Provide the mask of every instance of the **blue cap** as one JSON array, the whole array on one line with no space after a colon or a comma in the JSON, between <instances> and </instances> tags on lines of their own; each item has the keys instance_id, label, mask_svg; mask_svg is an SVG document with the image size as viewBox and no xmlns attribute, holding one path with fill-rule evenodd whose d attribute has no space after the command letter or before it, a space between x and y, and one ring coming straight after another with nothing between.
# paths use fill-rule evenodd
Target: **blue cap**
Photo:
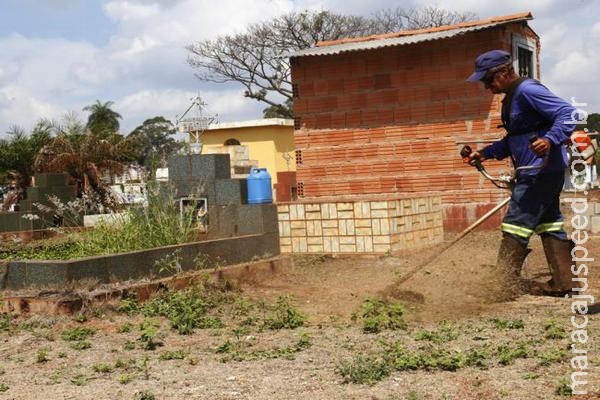
<instances>
[{"instance_id":1,"label":"blue cap","mask_svg":"<svg viewBox=\"0 0 600 400\"><path fill-rule=\"evenodd\" d=\"M489 69L502 65L506 64L511 60L511 56L508 52L501 50L492 50L478 56L475 62L475 72L466 80L470 82L475 82L481 80L486 74Z\"/></svg>"}]
</instances>

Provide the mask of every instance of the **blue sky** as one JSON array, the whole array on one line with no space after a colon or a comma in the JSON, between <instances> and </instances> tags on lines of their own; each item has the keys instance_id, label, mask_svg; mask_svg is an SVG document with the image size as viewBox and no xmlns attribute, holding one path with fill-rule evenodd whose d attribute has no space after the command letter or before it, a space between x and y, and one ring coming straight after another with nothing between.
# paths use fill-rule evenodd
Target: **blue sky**
<instances>
[{"instance_id":1,"label":"blue sky","mask_svg":"<svg viewBox=\"0 0 600 400\"><path fill-rule=\"evenodd\" d=\"M1 13L0 18L0 37L13 33L20 33L26 36L41 38L68 38L75 41L89 41L97 45L102 45L110 36L112 30L111 22L103 11L102 6L103 2L94 0L83 1L65 0L44 1L34 0L3 0L0 4Z\"/></svg>"},{"instance_id":2,"label":"blue sky","mask_svg":"<svg viewBox=\"0 0 600 400\"><path fill-rule=\"evenodd\" d=\"M246 25L294 10L327 9L342 13L367 15L384 8L420 6L435 6L449 10L474 12L481 18L531 11L535 19L529 23L542 39L542 81L558 94L566 98L588 103L587 112L600 112L600 79L596 78L600 70L596 59L600 51L600 0L541 0L531 1L441 0L423 1L363 0L188 0L0 0L0 137L14 124L29 130L40 117L58 120L68 112L76 112L84 122L88 116L81 109L97 100L115 102L113 109L122 115L122 133L127 134L146 119L160 115L172 120L189 106L192 98L199 94L207 104L208 113L217 114L221 122L261 118L265 105L243 97L241 86L206 84L194 77L194 70L186 63L187 53L184 47L197 41L239 31Z\"/></svg>"}]
</instances>

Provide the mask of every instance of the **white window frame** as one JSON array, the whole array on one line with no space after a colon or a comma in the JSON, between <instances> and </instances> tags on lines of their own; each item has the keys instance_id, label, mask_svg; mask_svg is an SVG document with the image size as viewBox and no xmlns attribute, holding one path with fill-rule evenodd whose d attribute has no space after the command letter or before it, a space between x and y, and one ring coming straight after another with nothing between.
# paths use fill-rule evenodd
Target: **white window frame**
<instances>
[{"instance_id":1,"label":"white window frame","mask_svg":"<svg viewBox=\"0 0 600 400\"><path fill-rule=\"evenodd\" d=\"M536 41L527 37L515 34L513 34L512 39L512 53L513 65L514 69L518 74L519 68L518 61L519 63L518 52L519 48L522 48L531 51L532 55L532 78L539 80L538 71L537 64L538 66L538 54L537 50Z\"/></svg>"}]
</instances>

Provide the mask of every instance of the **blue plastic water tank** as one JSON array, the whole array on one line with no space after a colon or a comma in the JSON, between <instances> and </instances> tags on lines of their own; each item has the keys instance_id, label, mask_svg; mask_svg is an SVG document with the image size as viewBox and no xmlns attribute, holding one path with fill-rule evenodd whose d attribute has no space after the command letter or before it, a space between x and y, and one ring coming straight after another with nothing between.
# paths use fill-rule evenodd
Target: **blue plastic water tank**
<instances>
[{"instance_id":1,"label":"blue plastic water tank","mask_svg":"<svg viewBox=\"0 0 600 400\"><path fill-rule=\"evenodd\" d=\"M250 173L247 178L248 203L250 204L273 203L272 194L271 177L265 168L251 168Z\"/></svg>"}]
</instances>

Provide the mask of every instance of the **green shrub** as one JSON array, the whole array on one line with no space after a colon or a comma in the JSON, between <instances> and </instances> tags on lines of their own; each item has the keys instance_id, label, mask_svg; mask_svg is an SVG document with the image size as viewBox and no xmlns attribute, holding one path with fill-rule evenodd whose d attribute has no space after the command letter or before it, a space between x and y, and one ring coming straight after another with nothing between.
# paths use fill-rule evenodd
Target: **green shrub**
<instances>
[{"instance_id":1,"label":"green shrub","mask_svg":"<svg viewBox=\"0 0 600 400\"><path fill-rule=\"evenodd\" d=\"M154 394L152 392L148 391L139 391L141 392L136 392L134 396L134 400L155 400L156 398Z\"/></svg>"},{"instance_id":2,"label":"green shrub","mask_svg":"<svg viewBox=\"0 0 600 400\"><path fill-rule=\"evenodd\" d=\"M538 353L537 355L540 360L540 365L546 366L559 361L564 360L567 354L565 350L561 349L552 349L547 351Z\"/></svg>"},{"instance_id":3,"label":"green shrub","mask_svg":"<svg viewBox=\"0 0 600 400\"><path fill-rule=\"evenodd\" d=\"M201 329L216 328L224 327L224 324L218 316L208 315L208 312L215 308L227 299L207 292L198 287L194 287L183 291L176 291L167 293L147 303L144 307L143 311L146 316L162 316L166 318L170 321L171 327L181 334L191 334L195 328Z\"/></svg>"},{"instance_id":4,"label":"green shrub","mask_svg":"<svg viewBox=\"0 0 600 400\"><path fill-rule=\"evenodd\" d=\"M9 331L11 326L12 316L10 313L1 313L0 316L0 331Z\"/></svg>"},{"instance_id":5,"label":"green shrub","mask_svg":"<svg viewBox=\"0 0 600 400\"><path fill-rule=\"evenodd\" d=\"M544 337L547 339L563 339L567 337L566 329L557 322L553 320L544 322L544 332L545 330Z\"/></svg>"},{"instance_id":6,"label":"green shrub","mask_svg":"<svg viewBox=\"0 0 600 400\"><path fill-rule=\"evenodd\" d=\"M497 350L497 354L498 358L500 364L505 365L512 364L513 361L518 358L525 358L529 357L529 353L525 343L520 342L513 345L508 344L498 346Z\"/></svg>"},{"instance_id":7,"label":"green shrub","mask_svg":"<svg viewBox=\"0 0 600 400\"><path fill-rule=\"evenodd\" d=\"M389 376L392 371L389 365L384 359L370 355L359 355L350 361L340 361L336 368L336 372L340 374L346 383L367 384L372 385Z\"/></svg>"},{"instance_id":8,"label":"green shrub","mask_svg":"<svg viewBox=\"0 0 600 400\"><path fill-rule=\"evenodd\" d=\"M167 360L184 359L186 355L186 353L182 350L176 350L172 351L166 351L162 353L159 357L160 360Z\"/></svg>"},{"instance_id":9,"label":"green shrub","mask_svg":"<svg viewBox=\"0 0 600 400\"><path fill-rule=\"evenodd\" d=\"M140 336L138 339L141 344L144 350L155 350L159 346L163 343L157 339L158 334L158 330L160 326L160 322L156 320L145 318L140 325Z\"/></svg>"},{"instance_id":10,"label":"green shrub","mask_svg":"<svg viewBox=\"0 0 600 400\"><path fill-rule=\"evenodd\" d=\"M373 299L367 299L363 301L361 317L363 322L363 331L366 333L378 333L385 329L395 330L406 329L407 325L403 319L404 307L400 302L387 301L381 298L375 298Z\"/></svg>"},{"instance_id":11,"label":"green shrub","mask_svg":"<svg viewBox=\"0 0 600 400\"><path fill-rule=\"evenodd\" d=\"M85 327L75 327L77 328L63 330L61 333L61 338L66 341L82 341L87 339L87 338L95 333L93 329Z\"/></svg>"},{"instance_id":12,"label":"green shrub","mask_svg":"<svg viewBox=\"0 0 600 400\"><path fill-rule=\"evenodd\" d=\"M93 368L94 372L101 373L111 373L114 369L114 367L108 364L102 363L96 363L98 364L94 364L92 368Z\"/></svg>"},{"instance_id":13,"label":"green shrub","mask_svg":"<svg viewBox=\"0 0 600 400\"><path fill-rule=\"evenodd\" d=\"M295 308L291 303L291 298L288 296L279 296L275 305L271 307L269 312L265 318L264 323L264 327L271 330L286 329L294 329L304 325L307 320L306 316Z\"/></svg>"},{"instance_id":14,"label":"green shrub","mask_svg":"<svg viewBox=\"0 0 600 400\"><path fill-rule=\"evenodd\" d=\"M439 344L447 342L454 340L458 337L458 334L454 328L448 325L441 325L437 330L433 331L423 330L417 333L415 340L419 341L423 340L430 341L434 343Z\"/></svg>"},{"instance_id":15,"label":"green shrub","mask_svg":"<svg viewBox=\"0 0 600 400\"><path fill-rule=\"evenodd\" d=\"M124 313L131 316L140 313L141 307L135 296L125 296L120 302L117 311Z\"/></svg>"},{"instance_id":16,"label":"green shrub","mask_svg":"<svg viewBox=\"0 0 600 400\"><path fill-rule=\"evenodd\" d=\"M571 396L573 395L573 391L571 386L569 380L565 378L563 378L556 382L555 390L554 393L559 396Z\"/></svg>"},{"instance_id":17,"label":"green shrub","mask_svg":"<svg viewBox=\"0 0 600 400\"><path fill-rule=\"evenodd\" d=\"M497 318L495 318L491 320L491 321L495 328L499 330L516 329L524 329L524 322L521 320L508 320Z\"/></svg>"}]
</instances>

